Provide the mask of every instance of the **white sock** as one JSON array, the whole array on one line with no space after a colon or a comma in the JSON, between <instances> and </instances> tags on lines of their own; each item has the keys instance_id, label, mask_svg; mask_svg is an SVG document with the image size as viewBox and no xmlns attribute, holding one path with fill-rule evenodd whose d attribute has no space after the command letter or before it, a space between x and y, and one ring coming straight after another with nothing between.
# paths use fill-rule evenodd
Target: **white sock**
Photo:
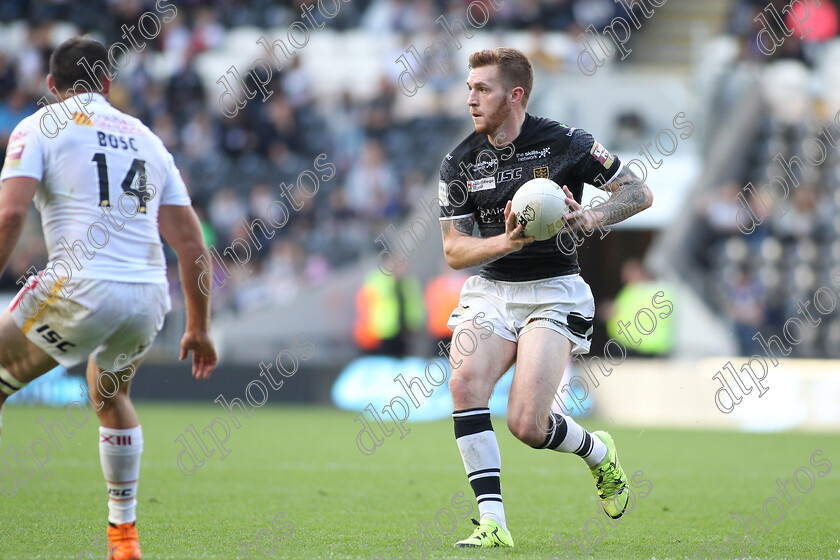
<instances>
[{"instance_id":1,"label":"white sock","mask_svg":"<svg viewBox=\"0 0 840 560\"><path fill-rule=\"evenodd\" d=\"M588 466L592 468L603 460L607 453L607 449L602 440L586 431L570 417L554 413L550 415L554 425L549 432L544 443L540 447L568 453L573 453L582 457Z\"/></svg>"},{"instance_id":2,"label":"white sock","mask_svg":"<svg viewBox=\"0 0 840 560\"><path fill-rule=\"evenodd\" d=\"M108 489L109 501L109 522L116 524L130 523L136 520L136 510L137 502L136 497L140 467L140 461L143 448L142 426L128 429L99 428L100 438L99 444L101 465Z\"/></svg>"},{"instance_id":3,"label":"white sock","mask_svg":"<svg viewBox=\"0 0 840 560\"><path fill-rule=\"evenodd\" d=\"M492 426L488 407L453 412L456 439L468 478L477 500L480 519L491 518L507 531L505 515L501 494L500 477L501 460L499 447Z\"/></svg>"}]
</instances>

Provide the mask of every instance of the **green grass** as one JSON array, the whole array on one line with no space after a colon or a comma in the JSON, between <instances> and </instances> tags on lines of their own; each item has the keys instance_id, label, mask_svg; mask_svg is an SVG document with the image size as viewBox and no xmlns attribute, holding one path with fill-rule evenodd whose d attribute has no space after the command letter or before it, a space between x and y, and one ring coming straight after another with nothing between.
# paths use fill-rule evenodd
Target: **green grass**
<instances>
[{"instance_id":1,"label":"green grass","mask_svg":"<svg viewBox=\"0 0 840 560\"><path fill-rule=\"evenodd\" d=\"M138 405L145 438L138 522L145 559L238 558L239 541L252 542L280 511L293 524L294 534L279 543L272 558L343 559L402 558L405 541L418 537L418 523L434 522L436 512L448 508L458 515L451 503L454 493L463 491L477 514L448 421L414 424L402 441L397 431L371 456L363 456L354 445L359 426L350 414L318 408L261 408L229 437L230 455L222 462L215 453L195 475L186 477L177 469L175 438L191 423L200 431L220 410L219 406ZM821 448L833 465L829 476L817 479L813 491L802 496L790 485L797 506L785 505L785 517L747 550L750 558L839 558L840 541L837 521L840 505L840 437L833 434L757 434L616 428L592 420L583 422L590 429L607 428L614 434L627 475L641 469L654 488L618 526L606 526L604 539L585 555L575 548L578 558L691 558L708 539L716 551L729 534L742 532L730 516L737 512L760 515L764 500L777 495L776 478L790 479L797 467L808 466L812 452ZM86 548L95 554L79 558L105 558L105 547L91 545L106 526L107 500L99 464L95 418L91 416L71 440L64 440L47 465L53 473L43 482L38 475L26 481L13 498L0 495L0 559L75 558ZM457 527L439 549L428 549L424 558L567 558L562 547L551 535L580 536L588 518L603 519L589 472L577 457L530 449L514 440L500 419L495 421L503 458L503 487L509 526L516 542L514 550L464 551L451 548L451 543L471 533L470 521L457 517ZM2 449L14 445L19 451L44 433L35 419L64 417L64 409L11 407L5 410ZM597 538L599 525L591 525L592 537Z\"/></svg>"}]
</instances>

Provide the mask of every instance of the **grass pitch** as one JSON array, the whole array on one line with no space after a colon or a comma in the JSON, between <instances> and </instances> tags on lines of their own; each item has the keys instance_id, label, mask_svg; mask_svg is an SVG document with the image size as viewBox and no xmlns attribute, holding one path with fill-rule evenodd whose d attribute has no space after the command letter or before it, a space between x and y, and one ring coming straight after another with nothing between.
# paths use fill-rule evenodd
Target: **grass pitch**
<instances>
[{"instance_id":1,"label":"grass pitch","mask_svg":"<svg viewBox=\"0 0 840 560\"><path fill-rule=\"evenodd\" d=\"M403 558L407 541L421 538L419 526L424 524L439 548L409 542L407 558L453 559L478 558L659 558L712 558L701 551L704 542L720 558L741 557L740 539L733 542L731 555L723 545L730 534L744 534L732 514L757 515L767 532L752 531L758 540L747 549L747 558L839 558L840 538L837 522L840 506L840 437L835 434L757 434L617 428L593 419L581 422L589 429L608 429L616 440L623 465L628 475L640 470L653 488L617 526L605 520L596 499L594 484L583 462L577 457L530 449L511 437L501 419L494 420L503 457L502 481L509 526L517 546L513 549L457 550L450 545L472 531L464 503L478 516L448 421L414 424L403 440L396 431L372 456L361 455L354 442L360 426L350 414L324 408L266 407L255 410L229 438L230 456L220 461L218 451L192 476L184 476L176 466L177 438L191 423L200 432L221 410L217 405L138 405L145 443L139 491L138 525L145 559L249 558L243 547L250 545L250 558L343 559ZM45 468L53 472L44 480L36 473L12 497L0 496L0 559L107 558L107 549L99 539L106 526L107 500L98 459L96 418L91 415L70 441L57 434L63 448L53 449ZM36 418L64 418L65 409L10 407L4 413L2 450L14 446L19 452L45 433ZM812 491L803 494L788 485L794 506L777 490L777 479L790 480L800 466L815 474ZM584 540L586 528L593 543L585 552L571 544L567 550L553 535ZM817 476L828 464L811 465L811 455L820 448L832 466L827 476ZM784 518L770 500L767 512L777 523L769 524L761 509L771 496L782 500ZM457 524L452 534L441 536L434 525L436 516L444 533ZM807 489L809 478L802 469L797 481Z\"/></svg>"}]
</instances>

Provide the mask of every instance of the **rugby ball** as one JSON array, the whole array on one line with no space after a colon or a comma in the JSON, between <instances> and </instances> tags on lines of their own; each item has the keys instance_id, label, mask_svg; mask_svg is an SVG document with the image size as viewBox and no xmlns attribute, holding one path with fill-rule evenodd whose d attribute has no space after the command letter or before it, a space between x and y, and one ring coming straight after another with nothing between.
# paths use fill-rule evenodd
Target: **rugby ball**
<instances>
[{"instance_id":1,"label":"rugby ball","mask_svg":"<svg viewBox=\"0 0 840 560\"><path fill-rule=\"evenodd\" d=\"M513 196L511 210L515 215L518 224L522 224L525 237L533 237L538 241L544 241L558 234L566 223L563 217L568 211L565 194L561 186L548 178L536 178L528 181L519 188Z\"/></svg>"}]
</instances>

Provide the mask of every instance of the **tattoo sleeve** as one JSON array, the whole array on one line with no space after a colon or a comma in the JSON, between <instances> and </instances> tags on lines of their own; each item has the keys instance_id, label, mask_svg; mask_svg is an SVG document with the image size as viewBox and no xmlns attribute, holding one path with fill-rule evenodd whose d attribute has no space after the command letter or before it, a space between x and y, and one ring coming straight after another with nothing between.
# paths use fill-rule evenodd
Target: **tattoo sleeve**
<instances>
[{"instance_id":1,"label":"tattoo sleeve","mask_svg":"<svg viewBox=\"0 0 840 560\"><path fill-rule=\"evenodd\" d=\"M472 235L475 221L473 216L469 216L464 218L453 220L453 225L456 230L467 235Z\"/></svg>"},{"instance_id":2,"label":"tattoo sleeve","mask_svg":"<svg viewBox=\"0 0 840 560\"><path fill-rule=\"evenodd\" d=\"M649 207L652 202L652 194L649 188L629 169L623 169L614 180L602 189L613 192L610 198L602 204L592 207L593 211L599 212L603 215L599 225L610 225L624 220Z\"/></svg>"},{"instance_id":3,"label":"tattoo sleeve","mask_svg":"<svg viewBox=\"0 0 840 560\"><path fill-rule=\"evenodd\" d=\"M445 237L451 230L454 225L455 230L466 235L472 235L474 224L474 216L469 216L467 217L451 220L440 220L442 235Z\"/></svg>"}]
</instances>

